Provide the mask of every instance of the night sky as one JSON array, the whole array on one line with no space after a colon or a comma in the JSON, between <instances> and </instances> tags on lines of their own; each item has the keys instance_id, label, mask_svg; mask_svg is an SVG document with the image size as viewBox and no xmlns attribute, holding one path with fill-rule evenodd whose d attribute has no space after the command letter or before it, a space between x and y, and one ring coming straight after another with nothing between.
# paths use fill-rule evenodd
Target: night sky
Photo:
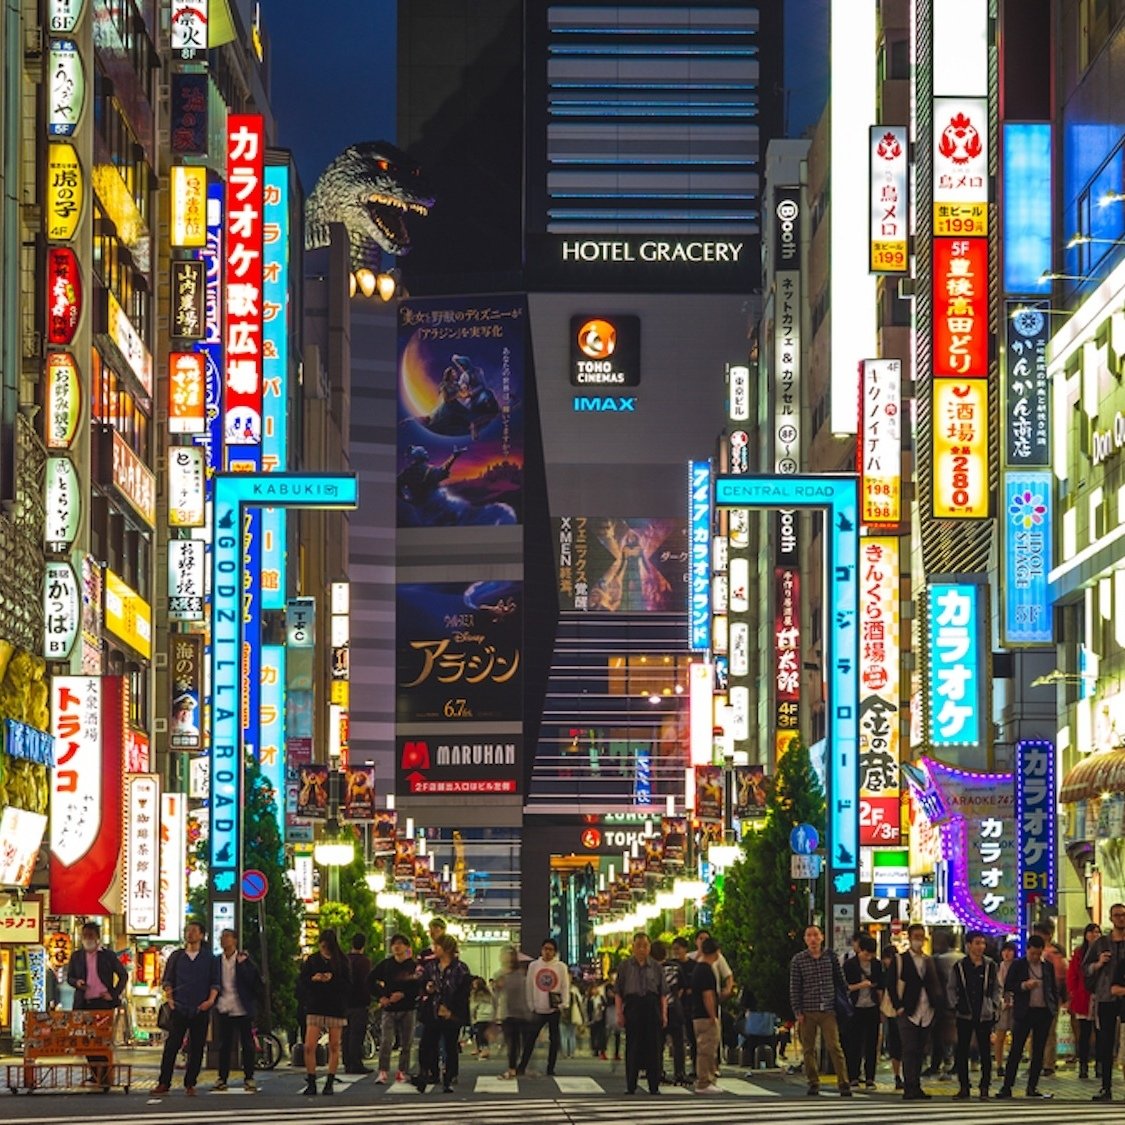
<instances>
[{"instance_id":1,"label":"night sky","mask_svg":"<svg viewBox=\"0 0 1125 1125\"><path fill-rule=\"evenodd\" d=\"M395 100L396 0L324 0L315 17L308 6L287 0L262 0L262 14L272 45L272 100L279 129L278 144L294 151L306 193L329 161L347 145L364 140L395 140ZM798 137L814 124L824 105L827 93L828 0L786 0L788 33L786 47L789 135Z\"/></svg>"}]
</instances>

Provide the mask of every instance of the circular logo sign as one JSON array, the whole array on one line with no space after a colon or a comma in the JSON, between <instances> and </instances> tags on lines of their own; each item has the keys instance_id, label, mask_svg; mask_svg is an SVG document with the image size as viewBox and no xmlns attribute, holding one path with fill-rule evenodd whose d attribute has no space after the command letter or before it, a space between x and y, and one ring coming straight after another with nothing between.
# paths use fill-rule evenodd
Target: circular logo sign
<instances>
[{"instance_id":1,"label":"circular logo sign","mask_svg":"<svg viewBox=\"0 0 1125 1125\"><path fill-rule=\"evenodd\" d=\"M790 199L784 199L777 204L776 211L777 218L783 222L790 222L797 218L799 211L797 202Z\"/></svg>"},{"instance_id":2,"label":"circular logo sign","mask_svg":"<svg viewBox=\"0 0 1125 1125\"><path fill-rule=\"evenodd\" d=\"M580 350L590 359L603 360L613 355L617 344L617 332L614 325L604 319L592 319L585 322L578 331L577 339Z\"/></svg>"},{"instance_id":3,"label":"circular logo sign","mask_svg":"<svg viewBox=\"0 0 1125 1125\"><path fill-rule=\"evenodd\" d=\"M597 849L601 843L601 832L596 828L588 828L582 831L581 839L582 845L586 848L591 849Z\"/></svg>"}]
</instances>

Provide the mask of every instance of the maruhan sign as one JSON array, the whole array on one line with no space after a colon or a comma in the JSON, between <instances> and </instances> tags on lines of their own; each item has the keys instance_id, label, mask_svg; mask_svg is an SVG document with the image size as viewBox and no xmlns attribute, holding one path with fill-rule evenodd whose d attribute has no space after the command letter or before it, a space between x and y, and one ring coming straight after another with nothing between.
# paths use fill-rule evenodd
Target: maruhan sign
<instances>
[{"instance_id":1,"label":"maruhan sign","mask_svg":"<svg viewBox=\"0 0 1125 1125\"><path fill-rule=\"evenodd\" d=\"M560 242L561 261L565 262L602 263L643 262L653 264L723 263L732 264L739 263L745 250L745 241L702 240L645 240L621 239L617 240L567 239Z\"/></svg>"}]
</instances>

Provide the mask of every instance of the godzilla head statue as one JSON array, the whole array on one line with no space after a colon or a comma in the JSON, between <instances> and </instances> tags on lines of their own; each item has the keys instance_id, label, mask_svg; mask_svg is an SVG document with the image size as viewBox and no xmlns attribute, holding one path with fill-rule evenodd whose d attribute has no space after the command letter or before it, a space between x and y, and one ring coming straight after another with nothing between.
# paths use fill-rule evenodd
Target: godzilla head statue
<instances>
[{"instance_id":1,"label":"godzilla head statue","mask_svg":"<svg viewBox=\"0 0 1125 1125\"><path fill-rule=\"evenodd\" d=\"M404 152L385 142L363 142L347 148L329 164L306 201L305 249L315 249L329 244L329 223L342 223L348 231L352 268L378 271L381 267L380 250L399 256L410 252L410 238L405 219L411 214L426 216L434 201L421 178L419 168Z\"/></svg>"}]
</instances>

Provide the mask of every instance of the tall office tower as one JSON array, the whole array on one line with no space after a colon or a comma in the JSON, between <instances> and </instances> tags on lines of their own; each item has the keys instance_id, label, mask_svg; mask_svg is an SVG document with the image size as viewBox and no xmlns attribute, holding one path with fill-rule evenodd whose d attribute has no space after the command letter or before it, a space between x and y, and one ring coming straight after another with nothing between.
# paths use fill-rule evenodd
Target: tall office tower
<instances>
[{"instance_id":1,"label":"tall office tower","mask_svg":"<svg viewBox=\"0 0 1125 1125\"><path fill-rule=\"evenodd\" d=\"M684 810L690 664L687 604L687 463L711 455L722 422L726 367L746 362L760 272L760 155L781 121L781 4L543 3L489 5L488 23L479 24L476 6L400 4L400 145L421 163L438 201L402 267L411 298L400 307L396 770L401 810L416 810L442 839L457 825L473 857L503 847L506 866L479 880L468 909L482 919L517 902L528 933L555 932L568 960L586 958L595 894L621 860L620 841L671 804ZM438 672L463 685L443 696L433 688ZM499 680L485 693L468 680L486 670ZM466 660L464 678L445 668L454 653Z\"/></svg>"}]
</instances>

